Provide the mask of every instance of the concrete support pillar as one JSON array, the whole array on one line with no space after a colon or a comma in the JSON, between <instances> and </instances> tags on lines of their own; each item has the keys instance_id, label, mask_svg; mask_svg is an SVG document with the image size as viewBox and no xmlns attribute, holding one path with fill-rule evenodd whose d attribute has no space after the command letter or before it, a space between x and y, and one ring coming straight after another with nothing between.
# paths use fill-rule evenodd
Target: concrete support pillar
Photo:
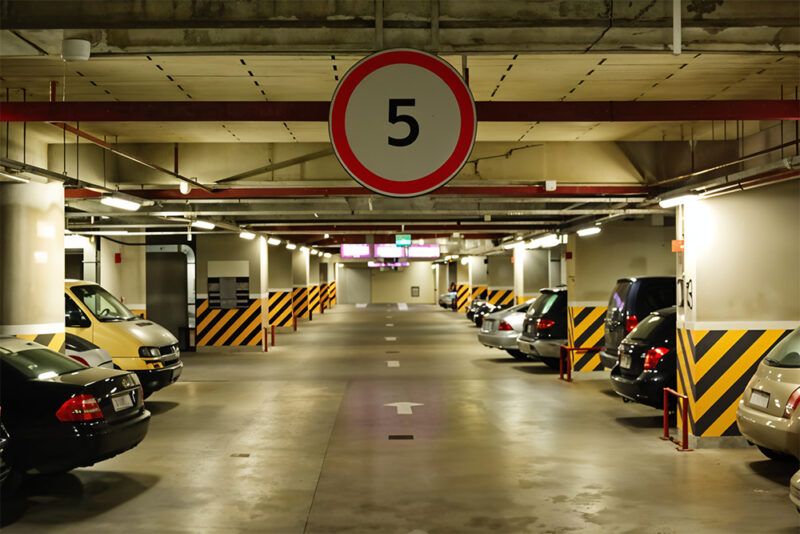
<instances>
[{"instance_id":1,"label":"concrete support pillar","mask_svg":"<svg viewBox=\"0 0 800 534\"><path fill-rule=\"evenodd\" d=\"M684 240L684 252L676 255L681 288L678 293L678 391L688 396L688 415L690 446L695 447L733 446L743 443L735 423L736 408L746 386L764 355L789 332L800 325L800 210L800 182L793 181L689 203L677 209L677 239Z\"/></svg>"},{"instance_id":2,"label":"concrete support pillar","mask_svg":"<svg viewBox=\"0 0 800 534\"><path fill-rule=\"evenodd\" d=\"M513 266L514 278L514 292L516 296L516 303L521 304L537 297L541 288L548 287L550 263L550 249L535 249L531 250L521 247L513 248L514 262Z\"/></svg>"},{"instance_id":3,"label":"concrete support pillar","mask_svg":"<svg viewBox=\"0 0 800 534\"><path fill-rule=\"evenodd\" d=\"M435 271L437 278L437 293L436 297L438 303L438 297L444 293L448 292L449 286L448 273L448 269L447 264L435 263Z\"/></svg>"},{"instance_id":4,"label":"concrete support pillar","mask_svg":"<svg viewBox=\"0 0 800 534\"><path fill-rule=\"evenodd\" d=\"M514 272L511 253L505 253L503 254L488 256L487 275L488 294L487 298L491 304L502 305L514 302Z\"/></svg>"},{"instance_id":5,"label":"concrete support pillar","mask_svg":"<svg viewBox=\"0 0 800 534\"><path fill-rule=\"evenodd\" d=\"M99 278L98 283L115 296L133 313L137 315L146 316L146 257L145 240L143 236L127 237L120 237L113 240L101 237L95 239L99 248ZM89 264L89 272L93 266Z\"/></svg>"},{"instance_id":6,"label":"concrete support pillar","mask_svg":"<svg viewBox=\"0 0 800 534\"><path fill-rule=\"evenodd\" d=\"M470 271L467 257L457 262L456 273L456 290L457 294L456 299L456 311L461 312L466 311L469 302L470 290Z\"/></svg>"},{"instance_id":7,"label":"concrete support pillar","mask_svg":"<svg viewBox=\"0 0 800 534\"><path fill-rule=\"evenodd\" d=\"M292 272L293 302L294 314L297 319L306 319L310 318L309 301L309 252L298 249L292 252Z\"/></svg>"},{"instance_id":8,"label":"concrete support pillar","mask_svg":"<svg viewBox=\"0 0 800 534\"><path fill-rule=\"evenodd\" d=\"M318 255L309 255L309 281L308 279L309 305L310 317L313 317L313 313L319 313L321 310L320 285L320 274L319 267L320 263Z\"/></svg>"},{"instance_id":9,"label":"concrete support pillar","mask_svg":"<svg viewBox=\"0 0 800 534\"><path fill-rule=\"evenodd\" d=\"M275 246L269 246L268 255L268 278L269 290L268 313L268 325L279 327L292 327L293 305L292 297L293 291L293 252L280 245Z\"/></svg>"},{"instance_id":10,"label":"concrete support pillar","mask_svg":"<svg viewBox=\"0 0 800 534\"><path fill-rule=\"evenodd\" d=\"M653 225L651 218L638 220L614 222L603 225L601 233L584 237L570 234L568 238L566 257L568 297L569 346L587 348L604 346L604 321L609 297L618 279L626 277L657 276L674 276L675 260L670 246L675 232L673 226ZM604 369L596 352L585 352L573 352L573 371L599 371Z\"/></svg>"},{"instance_id":11,"label":"concrete support pillar","mask_svg":"<svg viewBox=\"0 0 800 534\"><path fill-rule=\"evenodd\" d=\"M63 351L65 335L64 313L64 195L62 186L58 183L44 184L33 183L23 184L0 184L0 335L15 335L37 341L57 351Z\"/></svg>"},{"instance_id":12,"label":"concrete support pillar","mask_svg":"<svg viewBox=\"0 0 800 534\"><path fill-rule=\"evenodd\" d=\"M328 303L330 307L336 306L337 296L337 285L339 277L339 263L333 262L329 262L329 277L328 286Z\"/></svg>"},{"instance_id":13,"label":"concrete support pillar","mask_svg":"<svg viewBox=\"0 0 800 534\"><path fill-rule=\"evenodd\" d=\"M486 299L488 290L487 273L487 265L485 262L486 258L482 256L471 256L468 260L470 287L470 293L469 300L480 299Z\"/></svg>"}]
</instances>

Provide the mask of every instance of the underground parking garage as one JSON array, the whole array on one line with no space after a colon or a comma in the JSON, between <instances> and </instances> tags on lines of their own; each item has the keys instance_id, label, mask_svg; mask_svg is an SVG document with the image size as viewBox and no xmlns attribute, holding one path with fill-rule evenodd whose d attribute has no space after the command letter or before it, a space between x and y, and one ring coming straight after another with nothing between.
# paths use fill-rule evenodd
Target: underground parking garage
<instances>
[{"instance_id":1,"label":"underground parking garage","mask_svg":"<svg viewBox=\"0 0 800 534\"><path fill-rule=\"evenodd\" d=\"M397 533L570 532L796 532L800 527L800 63L797 2L560 0L551 2L426 0L131 2L1 0L0 22L0 525L10 533L41 532L388 532Z\"/></svg>"}]
</instances>

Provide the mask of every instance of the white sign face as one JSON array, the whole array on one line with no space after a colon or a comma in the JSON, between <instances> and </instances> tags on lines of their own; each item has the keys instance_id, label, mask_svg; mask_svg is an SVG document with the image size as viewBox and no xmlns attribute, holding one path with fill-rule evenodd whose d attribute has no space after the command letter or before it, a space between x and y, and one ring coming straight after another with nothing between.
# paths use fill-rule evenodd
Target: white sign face
<instances>
[{"instance_id":1,"label":"white sign face","mask_svg":"<svg viewBox=\"0 0 800 534\"><path fill-rule=\"evenodd\" d=\"M332 100L329 118L329 134L336 156L347 171L355 180L375 192L391 197L410 197L425 194L445 184L457 174L466 162L474 144L476 132L476 113L471 93L461 77L448 63L433 55L415 50L399 49L379 52L361 60L341 80Z\"/></svg>"}]
</instances>

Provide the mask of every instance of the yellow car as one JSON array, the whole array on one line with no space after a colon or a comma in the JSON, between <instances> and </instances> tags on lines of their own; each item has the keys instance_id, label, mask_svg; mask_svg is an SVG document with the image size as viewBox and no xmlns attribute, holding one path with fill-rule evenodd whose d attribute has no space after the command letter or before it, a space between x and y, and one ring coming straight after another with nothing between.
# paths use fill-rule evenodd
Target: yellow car
<instances>
[{"instance_id":1,"label":"yellow car","mask_svg":"<svg viewBox=\"0 0 800 534\"><path fill-rule=\"evenodd\" d=\"M183 368L177 339L162 326L133 314L111 294L96 283L68 279L65 283L65 323L67 332L80 337L102 348L110 354L115 367L136 373L143 388L145 397L158 390L178 380Z\"/></svg>"}]
</instances>

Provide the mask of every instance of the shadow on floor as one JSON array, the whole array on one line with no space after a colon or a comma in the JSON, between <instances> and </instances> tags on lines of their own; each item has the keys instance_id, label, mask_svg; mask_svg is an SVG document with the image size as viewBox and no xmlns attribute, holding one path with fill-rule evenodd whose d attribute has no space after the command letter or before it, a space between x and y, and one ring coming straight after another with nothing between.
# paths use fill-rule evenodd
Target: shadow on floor
<instances>
[{"instance_id":1,"label":"shadow on floor","mask_svg":"<svg viewBox=\"0 0 800 534\"><path fill-rule=\"evenodd\" d=\"M491 358L481 360L484 361L495 363L511 363L518 362L520 361L512 357L507 357L505 358Z\"/></svg>"},{"instance_id":2,"label":"shadow on floor","mask_svg":"<svg viewBox=\"0 0 800 534\"><path fill-rule=\"evenodd\" d=\"M616 422L622 426L639 429L663 429L663 413L659 415L647 416L621 417L615 418ZM676 422L674 412L670 416L670 427L674 426Z\"/></svg>"},{"instance_id":3,"label":"shadow on floor","mask_svg":"<svg viewBox=\"0 0 800 534\"><path fill-rule=\"evenodd\" d=\"M787 488L787 493L792 475L798 470L798 463L790 461L785 462L770 460L765 458L764 460L750 462L748 464L752 471L762 477Z\"/></svg>"},{"instance_id":4,"label":"shadow on floor","mask_svg":"<svg viewBox=\"0 0 800 534\"><path fill-rule=\"evenodd\" d=\"M513 369L523 372L531 374L540 375L551 375L558 374L557 370L550 369L548 366L539 364L532 363L531 365L518 366L514 366Z\"/></svg>"},{"instance_id":5,"label":"shadow on floor","mask_svg":"<svg viewBox=\"0 0 800 534\"><path fill-rule=\"evenodd\" d=\"M609 389L604 389L599 391L599 393L604 394L610 397L615 398L619 397L613 389L607 388Z\"/></svg>"},{"instance_id":6,"label":"shadow on floor","mask_svg":"<svg viewBox=\"0 0 800 534\"><path fill-rule=\"evenodd\" d=\"M160 415L167 412L172 410L178 406L179 406L179 403L167 401L146 401L145 406L151 413L154 416Z\"/></svg>"},{"instance_id":7,"label":"shadow on floor","mask_svg":"<svg viewBox=\"0 0 800 534\"><path fill-rule=\"evenodd\" d=\"M90 470L74 470L67 473L48 475L35 474L25 476L14 495L4 496L1 505L0 527L5 527L20 520L35 525L54 525L79 522L104 513L133 499L156 484L161 477L150 475Z\"/></svg>"}]
</instances>

